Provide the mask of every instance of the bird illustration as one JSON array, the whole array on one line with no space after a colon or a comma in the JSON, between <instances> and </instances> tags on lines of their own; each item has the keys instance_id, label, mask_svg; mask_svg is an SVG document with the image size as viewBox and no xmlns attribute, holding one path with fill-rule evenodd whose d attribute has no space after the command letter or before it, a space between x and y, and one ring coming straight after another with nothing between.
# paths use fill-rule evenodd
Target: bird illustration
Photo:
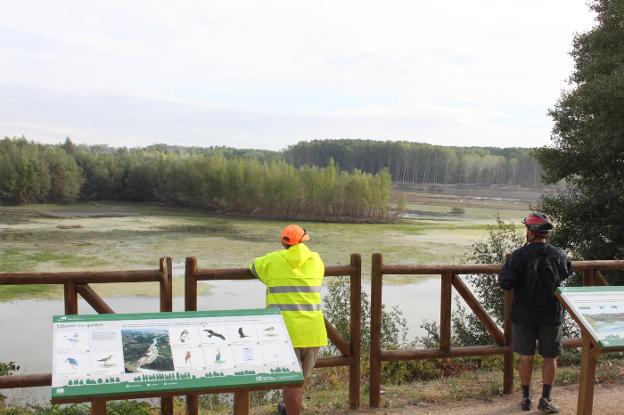
<instances>
[{"instance_id":1,"label":"bird illustration","mask_svg":"<svg viewBox=\"0 0 624 415\"><path fill-rule=\"evenodd\" d=\"M239 327L238 331L239 335L239 336L241 339L247 337L251 337L249 336L244 334L243 329L243 327Z\"/></svg>"},{"instance_id":2,"label":"bird illustration","mask_svg":"<svg viewBox=\"0 0 624 415\"><path fill-rule=\"evenodd\" d=\"M185 362L187 365L190 361L192 364L191 359L191 351L187 351L185 355Z\"/></svg>"},{"instance_id":3,"label":"bird illustration","mask_svg":"<svg viewBox=\"0 0 624 415\"><path fill-rule=\"evenodd\" d=\"M275 336L275 328L274 326L270 326L266 328L265 327L264 332L265 332L267 336Z\"/></svg>"},{"instance_id":4,"label":"bird illustration","mask_svg":"<svg viewBox=\"0 0 624 415\"><path fill-rule=\"evenodd\" d=\"M181 343L185 343L189 336L188 330L184 329L180 334L180 335L179 339Z\"/></svg>"},{"instance_id":5,"label":"bird illustration","mask_svg":"<svg viewBox=\"0 0 624 415\"><path fill-rule=\"evenodd\" d=\"M220 350L217 350L217 353L215 357L215 362L220 363L221 361L221 354Z\"/></svg>"},{"instance_id":6,"label":"bird illustration","mask_svg":"<svg viewBox=\"0 0 624 415\"><path fill-rule=\"evenodd\" d=\"M78 333L76 333L72 336L69 336L65 337L66 341L67 341L72 344L77 344L79 340L79 336Z\"/></svg>"},{"instance_id":7,"label":"bird illustration","mask_svg":"<svg viewBox=\"0 0 624 415\"><path fill-rule=\"evenodd\" d=\"M97 360L100 362L108 362L112 359L113 355L108 355L107 357L100 359Z\"/></svg>"},{"instance_id":8,"label":"bird illustration","mask_svg":"<svg viewBox=\"0 0 624 415\"><path fill-rule=\"evenodd\" d=\"M214 336L219 338L225 341L226 340L225 336L224 336L221 334L209 329L204 329L203 331L208 333L208 336L206 337L210 338Z\"/></svg>"},{"instance_id":9,"label":"bird illustration","mask_svg":"<svg viewBox=\"0 0 624 415\"><path fill-rule=\"evenodd\" d=\"M65 362L70 364L74 369L77 369L79 365L78 361L74 358L70 357L68 357Z\"/></svg>"}]
</instances>

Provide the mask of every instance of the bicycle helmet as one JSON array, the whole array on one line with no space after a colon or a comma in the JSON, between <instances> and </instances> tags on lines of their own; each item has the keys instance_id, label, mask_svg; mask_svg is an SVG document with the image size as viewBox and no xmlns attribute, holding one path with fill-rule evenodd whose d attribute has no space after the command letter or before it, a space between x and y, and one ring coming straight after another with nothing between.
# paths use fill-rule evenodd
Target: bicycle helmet
<instances>
[{"instance_id":1,"label":"bicycle helmet","mask_svg":"<svg viewBox=\"0 0 624 415\"><path fill-rule=\"evenodd\" d=\"M536 233L541 234L547 234L553 227L546 215L542 213L537 211L532 211L527 217L523 219L523 224L529 229Z\"/></svg>"}]
</instances>

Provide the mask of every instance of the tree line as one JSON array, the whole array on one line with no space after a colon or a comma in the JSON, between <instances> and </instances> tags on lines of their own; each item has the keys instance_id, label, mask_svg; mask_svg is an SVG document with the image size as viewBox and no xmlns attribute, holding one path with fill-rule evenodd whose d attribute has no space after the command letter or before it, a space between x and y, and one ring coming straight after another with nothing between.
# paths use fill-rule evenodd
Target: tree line
<instances>
[{"instance_id":1,"label":"tree line","mask_svg":"<svg viewBox=\"0 0 624 415\"><path fill-rule=\"evenodd\" d=\"M537 186L541 183L541 168L534 158L531 149L519 148L467 147L451 147L401 141L380 141L343 139L341 140L316 140L308 142L301 142L286 149L284 155L287 161L297 166L309 165L324 166L332 159L342 168L347 170L358 169L367 172L376 172L383 168L388 168L394 182L446 184L483 184Z\"/></svg>"},{"instance_id":2,"label":"tree line","mask_svg":"<svg viewBox=\"0 0 624 415\"><path fill-rule=\"evenodd\" d=\"M68 140L62 145L45 145L35 143L22 138L0 140L0 202L10 204L111 200L116 201L159 202L173 206L201 208L212 212L274 218L386 221L392 219L388 207L391 194L391 176L386 168L374 174L355 169L351 171L341 170L332 161L324 167L310 166L296 167L288 163L276 152L230 149L221 147L201 149L159 145L136 149L76 145Z\"/></svg>"}]
</instances>

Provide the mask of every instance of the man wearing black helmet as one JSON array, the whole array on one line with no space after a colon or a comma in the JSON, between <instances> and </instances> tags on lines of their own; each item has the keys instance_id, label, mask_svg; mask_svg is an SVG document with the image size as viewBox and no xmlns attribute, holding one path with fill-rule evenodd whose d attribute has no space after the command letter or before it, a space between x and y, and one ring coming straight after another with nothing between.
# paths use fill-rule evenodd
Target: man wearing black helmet
<instances>
[{"instance_id":1,"label":"man wearing black helmet","mask_svg":"<svg viewBox=\"0 0 624 415\"><path fill-rule=\"evenodd\" d=\"M521 408L526 411L531 410L532 400L530 388L534 354L538 343L537 351L543 358L542 376L543 386L542 394L537 407L546 413L556 413L560 410L551 400L551 389L556 376L557 358L561 350L561 338L563 315L563 308L554 295L554 291L571 273L571 261L560 249L546 243L552 225L545 214L538 212L532 212L523 221L527 229L526 235L527 244L513 252L504 265L499 277L500 286L507 290L513 289L512 318L512 340L514 352L519 354L519 372L523 393Z\"/></svg>"}]
</instances>

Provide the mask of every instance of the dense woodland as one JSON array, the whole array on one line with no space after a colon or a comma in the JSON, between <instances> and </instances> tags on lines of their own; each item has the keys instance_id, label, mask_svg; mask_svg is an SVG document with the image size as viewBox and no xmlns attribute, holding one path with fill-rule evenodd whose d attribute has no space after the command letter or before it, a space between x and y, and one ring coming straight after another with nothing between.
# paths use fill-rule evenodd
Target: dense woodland
<instances>
[{"instance_id":1,"label":"dense woodland","mask_svg":"<svg viewBox=\"0 0 624 415\"><path fill-rule=\"evenodd\" d=\"M21 139L5 139L0 141L0 202L8 204L110 200L117 201L157 202L173 206L201 208L212 212L274 218L387 221L391 219L388 209L391 192L391 178L386 168L373 175L356 170L348 172L338 169L333 162L324 167L308 166L298 168L285 162L280 153L222 148L188 148L158 145L139 149L113 148L105 146L77 146L68 140L62 145L43 145Z\"/></svg>"},{"instance_id":2,"label":"dense woodland","mask_svg":"<svg viewBox=\"0 0 624 415\"><path fill-rule=\"evenodd\" d=\"M533 157L531 148L451 147L400 141L345 140L316 140L309 142L301 142L288 148L284 154L287 161L296 166L310 165L325 166L331 158L342 168L347 170L358 169L371 173L388 168L394 182L449 184L477 184L520 185L530 187L540 186L541 180L541 168Z\"/></svg>"}]
</instances>

